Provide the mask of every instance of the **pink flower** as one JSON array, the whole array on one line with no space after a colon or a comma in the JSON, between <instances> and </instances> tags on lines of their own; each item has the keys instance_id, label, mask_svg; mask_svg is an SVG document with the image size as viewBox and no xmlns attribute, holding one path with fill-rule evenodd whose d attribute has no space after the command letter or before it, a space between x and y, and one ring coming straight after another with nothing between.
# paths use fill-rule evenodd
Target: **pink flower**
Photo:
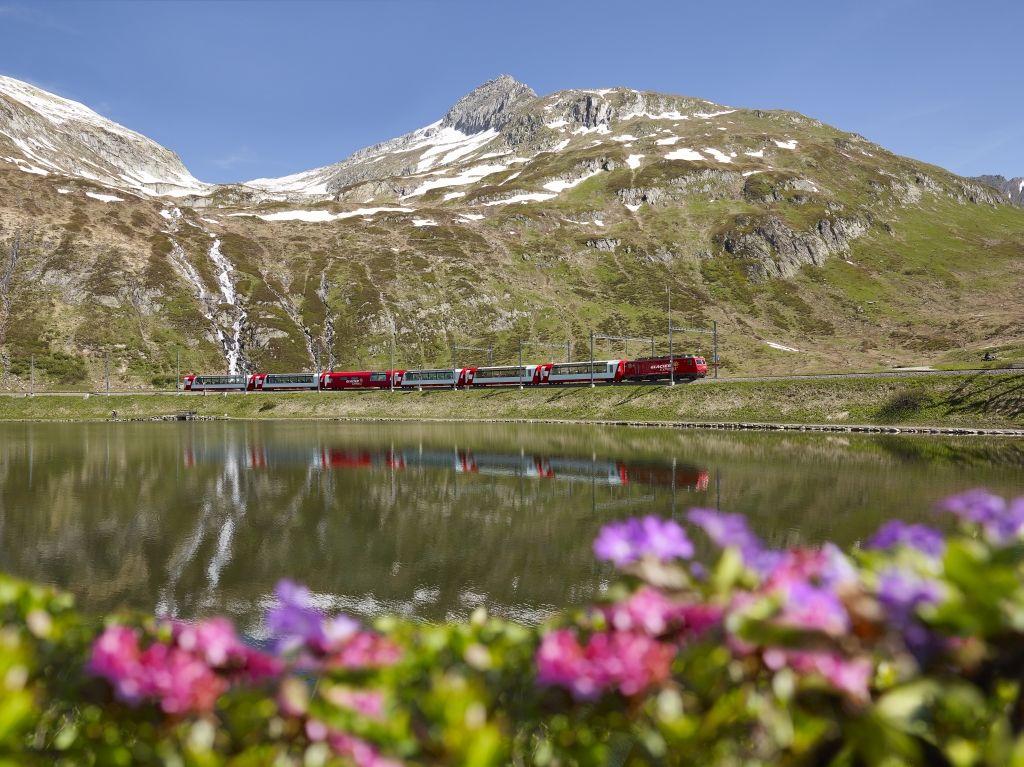
<instances>
[{"instance_id":1,"label":"pink flower","mask_svg":"<svg viewBox=\"0 0 1024 767\"><path fill-rule=\"evenodd\" d=\"M536 655L539 682L543 685L560 686L570 689L577 697L584 698L594 697L600 692L601 682L590 677L590 669L585 657L583 648L579 643L575 634L565 628L549 632L543 639Z\"/></svg>"},{"instance_id":2,"label":"pink flower","mask_svg":"<svg viewBox=\"0 0 1024 767\"><path fill-rule=\"evenodd\" d=\"M333 731L327 736L327 741L333 750L340 755L351 759L357 767L401 767L402 762L382 756L373 745L355 736L338 731Z\"/></svg>"},{"instance_id":3,"label":"pink flower","mask_svg":"<svg viewBox=\"0 0 1024 767\"><path fill-rule=\"evenodd\" d=\"M89 667L92 673L106 678L114 688L117 695L121 700L133 703L139 701L145 694L142 676L141 652L137 630L122 626L110 626L93 643Z\"/></svg>"},{"instance_id":4,"label":"pink flower","mask_svg":"<svg viewBox=\"0 0 1024 767\"><path fill-rule=\"evenodd\" d=\"M537 653L538 680L541 684L565 687L578 699L593 699L603 691L615 689L627 696L635 695L668 678L674 651L672 647L657 641L645 635L631 632L601 632L591 635L585 646L581 646L573 632L563 629L554 631L545 636Z\"/></svg>"},{"instance_id":5,"label":"pink flower","mask_svg":"<svg viewBox=\"0 0 1024 767\"><path fill-rule=\"evenodd\" d=\"M380 691L372 690L362 690L338 687L334 687L324 693L324 697L335 705L355 712L367 718L379 721L384 718L384 696Z\"/></svg>"},{"instance_id":6,"label":"pink flower","mask_svg":"<svg viewBox=\"0 0 1024 767\"><path fill-rule=\"evenodd\" d=\"M181 621L172 621L172 636L176 645L185 650L202 656L209 665L217 667L226 665L240 654L244 646L237 637L230 621L221 617L196 623L189 623Z\"/></svg>"},{"instance_id":7,"label":"pink flower","mask_svg":"<svg viewBox=\"0 0 1024 767\"><path fill-rule=\"evenodd\" d=\"M339 668L376 668L395 664L401 657L401 648L389 639L373 632L360 631L351 635L338 647L334 647L325 662L328 667Z\"/></svg>"},{"instance_id":8,"label":"pink flower","mask_svg":"<svg viewBox=\"0 0 1024 767\"><path fill-rule=\"evenodd\" d=\"M147 697L158 699L164 712L170 714L184 714L191 711L206 712L212 710L218 697L227 689L227 682L215 674L203 660L184 650L161 643L154 643L142 653L143 678Z\"/></svg>"},{"instance_id":9,"label":"pink flower","mask_svg":"<svg viewBox=\"0 0 1024 767\"><path fill-rule=\"evenodd\" d=\"M147 699L158 702L165 713L179 715L194 711L211 711L232 680L256 681L279 674L283 668L279 662L245 645L238 639L230 622L225 619L216 619L194 624L172 622L170 642L153 641L143 650L140 645L140 633L134 629L116 626L107 629L94 643L89 666L92 672L107 679L113 687L118 698L133 705Z\"/></svg>"},{"instance_id":10,"label":"pink flower","mask_svg":"<svg viewBox=\"0 0 1024 767\"><path fill-rule=\"evenodd\" d=\"M766 666L775 671L787 666L802 676L816 676L821 678L834 689L859 702L865 702L870 699L869 687L873 672L873 665L868 658L847 658L835 652L787 650L779 648L770 648L762 654Z\"/></svg>"},{"instance_id":11,"label":"pink flower","mask_svg":"<svg viewBox=\"0 0 1024 767\"><path fill-rule=\"evenodd\" d=\"M311 718L306 720L305 727L307 737L313 742L326 742L340 756L348 758L358 767L401 767L402 762L382 756L377 748L368 742L357 737L332 728L318 720Z\"/></svg>"},{"instance_id":12,"label":"pink flower","mask_svg":"<svg viewBox=\"0 0 1024 767\"><path fill-rule=\"evenodd\" d=\"M199 657L212 668L232 674L244 680L257 681L279 675L283 669L283 664L275 658L246 645L239 639L231 622L224 618L215 618L196 623L172 621L172 641L178 647Z\"/></svg>"},{"instance_id":13,"label":"pink flower","mask_svg":"<svg viewBox=\"0 0 1024 767\"><path fill-rule=\"evenodd\" d=\"M672 600L656 589L644 586L625 601L603 608L609 623L616 631L637 631L653 637L661 636L671 631L698 634L717 624L721 618L721 609L710 605L680 603Z\"/></svg>"}]
</instances>

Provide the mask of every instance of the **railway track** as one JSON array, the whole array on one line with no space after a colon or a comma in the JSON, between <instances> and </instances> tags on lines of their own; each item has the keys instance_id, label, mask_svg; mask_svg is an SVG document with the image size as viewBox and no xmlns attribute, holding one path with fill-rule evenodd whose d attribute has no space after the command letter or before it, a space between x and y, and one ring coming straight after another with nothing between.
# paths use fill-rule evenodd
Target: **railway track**
<instances>
[{"instance_id":1,"label":"railway track","mask_svg":"<svg viewBox=\"0 0 1024 767\"><path fill-rule=\"evenodd\" d=\"M903 370L868 372L801 374L777 376L736 377L720 378L716 379L711 377L699 379L693 383L713 384L719 383L787 381L874 378L894 378L942 376L994 375L999 374L1024 375L1024 367L1019 368L981 369L972 369L951 371L937 370Z\"/></svg>"},{"instance_id":2,"label":"railway track","mask_svg":"<svg viewBox=\"0 0 1024 767\"><path fill-rule=\"evenodd\" d=\"M752 376L696 379L692 385L709 385L745 382L758 382L853 379L926 377L934 376L1008 375L1024 375L1024 367L1019 368L975 369L953 371L931 370L904 370L864 372L804 374L777 376ZM109 395L153 396L175 394L195 396L217 396L224 394L248 396L267 392L247 392L235 391L202 393L167 390L119 390L111 389ZM106 396L107 391L37 391L31 396ZM0 391L0 396L30 396L26 391ZM668 385L665 381L632 384L656 386ZM565 387L589 388L588 384L573 384L561 384ZM305 392L282 391L278 394L293 394ZM361 393L354 391L347 391L343 394ZM336 392L322 392L330 395Z\"/></svg>"}]
</instances>

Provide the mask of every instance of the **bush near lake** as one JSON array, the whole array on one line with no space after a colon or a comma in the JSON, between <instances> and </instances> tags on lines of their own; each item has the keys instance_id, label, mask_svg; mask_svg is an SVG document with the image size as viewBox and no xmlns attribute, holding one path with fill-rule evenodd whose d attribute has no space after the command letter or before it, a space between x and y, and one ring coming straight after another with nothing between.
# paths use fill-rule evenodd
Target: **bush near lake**
<instances>
[{"instance_id":1,"label":"bush near lake","mask_svg":"<svg viewBox=\"0 0 1024 767\"><path fill-rule=\"evenodd\" d=\"M888 522L863 546L847 554L832 546L772 551L749 530L742 516L693 508L682 522L650 516L606 525L596 536L594 554L616 566L622 576L596 605L563 613L541 627L524 627L477 612L466 622L428 626L392 618L365 624L345 615L324 615L306 588L283 580L265 617L268 640L246 641L224 617L193 622L124 613L98 623L76 612L69 595L7 578L0 582L0 765L351 765L379 767L402 764L528 765L1024 765L1024 496L1011 501L978 489L945 500L937 510L956 530L948 536L929 526Z\"/></svg>"}]
</instances>

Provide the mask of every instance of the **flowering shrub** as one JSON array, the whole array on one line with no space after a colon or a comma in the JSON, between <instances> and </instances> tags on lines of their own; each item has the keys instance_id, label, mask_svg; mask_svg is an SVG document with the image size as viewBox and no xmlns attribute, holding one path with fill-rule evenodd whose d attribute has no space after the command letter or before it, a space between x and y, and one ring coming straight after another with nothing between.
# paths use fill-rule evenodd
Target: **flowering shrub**
<instances>
[{"instance_id":1,"label":"flowering shrub","mask_svg":"<svg viewBox=\"0 0 1024 767\"><path fill-rule=\"evenodd\" d=\"M829 544L813 549L770 550L738 516L694 508L682 522L651 517L606 525L596 536L594 554L618 567L622 576L597 605L564 613L541 628L523 627L476 613L467 624L421 625L386 618L368 626L346 616L323 615L302 586L282 581L265 622L273 637L265 650L245 641L223 617L193 623L123 614L98 627L75 612L67 595L0 578L0 765L351 765L381 767L400 764L946 765L1024 765L1024 498L1009 500L978 490L947 499L937 509L957 531L947 537L930 526L887 522L863 547L848 554ZM701 547L717 553L698 562Z\"/></svg>"}]
</instances>

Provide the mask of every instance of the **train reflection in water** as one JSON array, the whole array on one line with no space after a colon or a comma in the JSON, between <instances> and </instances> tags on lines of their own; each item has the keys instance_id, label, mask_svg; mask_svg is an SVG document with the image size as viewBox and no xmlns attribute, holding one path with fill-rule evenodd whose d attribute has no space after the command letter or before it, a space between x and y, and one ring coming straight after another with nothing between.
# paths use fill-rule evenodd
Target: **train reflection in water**
<instances>
[{"instance_id":1,"label":"train reflection in water","mask_svg":"<svg viewBox=\"0 0 1024 767\"><path fill-rule=\"evenodd\" d=\"M622 460L527 454L480 453L456 449L447 450L418 448L388 449L366 449L347 447L318 447L313 450L248 444L241 448L247 469L271 468L276 465L303 465L316 470L364 469L398 471L417 468L443 470L460 474L586 483L608 487L634 485L664 487L701 492L708 489L709 473L706 468L687 464L630 462ZM208 448L191 445L185 448L183 459L185 466L211 462L224 462L228 457L223 446Z\"/></svg>"}]
</instances>

